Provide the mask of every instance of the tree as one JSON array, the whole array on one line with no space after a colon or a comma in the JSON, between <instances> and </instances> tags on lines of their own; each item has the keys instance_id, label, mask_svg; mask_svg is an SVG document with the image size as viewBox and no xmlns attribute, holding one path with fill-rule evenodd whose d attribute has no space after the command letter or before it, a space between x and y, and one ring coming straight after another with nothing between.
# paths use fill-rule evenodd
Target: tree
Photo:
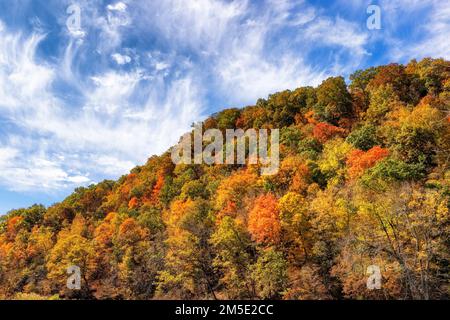
<instances>
[{"instance_id":1,"label":"tree","mask_svg":"<svg viewBox=\"0 0 450 320\"><path fill-rule=\"evenodd\" d=\"M220 270L221 274L220 283L224 288L224 294L230 299L247 299L255 297L255 288L250 276L251 267L254 257L254 249L250 240L250 236L241 223L230 217L227 216L220 220L215 232L212 235L210 241L214 247L217 255L214 259L214 266Z\"/></svg>"},{"instance_id":2,"label":"tree","mask_svg":"<svg viewBox=\"0 0 450 320\"><path fill-rule=\"evenodd\" d=\"M279 212L277 206L277 200L271 193L259 196L255 201L253 209L250 211L248 221L248 229L254 240L259 243L264 244L274 244L279 243L281 227L279 217Z\"/></svg>"},{"instance_id":3,"label":"tree","mask_svg":"<svg viewBox=\"0 0 450 320\"><path fill-rule=\"evenodd\" d=\"M324 143L335 136L341 134L342 134L346 131L344 129L325 123L321 122L323 123L319 123L314 127L313 132L313 137L322 143Z\"/></svg>"},{"instance_id":4,"label":"tree","mask_svg":"<svg viewBox=\"0 0 450 320\"><path fill-rule=\"evenodd\" d=\"M358 114L365 112L368 108L370 96L367 87L371 80L376 76L377 72L377 68L372 67L365 70L359 70L354 73L350 76L351 83L350 83L349 87L353 100L354 111Z\"/></svg>"},{"instance_id":5,"label":"tree","mask_svg":"<svg viewBox=\"0 0 450 320\"><path fill-rule=\"evenodd\" d=\"M114 253L114 242L120 223L120 219L117 213L111 212L105 218L96 228L94 232L93 242L95 253L95 259L97 266L96 272L97 276L100 280L100 285L102 293L98 296L103 297L116 297L119 290L115 288L115 283L117 283L118 275L118 271L116 267L118 259L115 258Z\"/></svg>"},{"instance_id":6,"label":"tree","mask_svg":"<svg viewBox=\"0 0 450 320\"><path fill-rule=\"evenodd\" d=\"M379 146L375 146L366 152L359 150L353 150L349 155L347 159L347 164L349 172L350 178L356 178L363 174L364 171L372 167L379 161L385 158L389 155L389 149L384 149Z\"/></svg>"},{"instance_id":7,"label":"tree","mask_svg":"<svg viewBox=\"0 0 450 320\"><path fill-rule=\"evenodd\" d=\"M280 212L280 217L283 234L283 241L285 242L285 246L288 248L289 256L295 264L301 261L305 262L309 259L312 246L312 236L310 230L311 228L309 220L310 216L308 210L308 205L305 198L299 194L294 192L288 192L280 199L278 207Z\"/></svg>"},{"instance_id":8,"label":"tree","mask_svg":"<svg viewBox=\"0 0 450 320\"><path fill-rule=\"evenodd\" d=\"M448 130L444 120L446 114L438 109L431 106L425 98L419 105L409 112L402 113L399 119L399 129L393 139L394 148L400 158L407 163L421 163L427 166L431 166L435 160L436 156L439 151L446 152L448 142L437 137L446 137L446 130Z\"/></svg>"},{"instance_id":9,"label":"tree","mask_svg":"<svg viewBox=\"0 0 450 320\"><path fill-rule=\"evenodd\" d=\"M166 264L165 269L159 272L158 279L157 295L161 297L182 299L193 298L201 298L216 297L217 276L215 271L212 267L213 256L208 241L211 235L213 224L209 212L208 204L202 200L194 200L188 199L185 201L175 201L165 216L165 221L167 225L168 239L166 240L167 252L165 259Z\"/></svg>"},{"instance_id":10,"label":"tree","mask_svg":"<svg viewBox=\"0 0 450 320\"><path fill-rule=\"evenodd\" d=\"M420 163L426 166L432 165L435 154L436 145L434 133L425 129L408 126L402 128L396 138L395 150L399 153L399 156L404 162L412 164Z\"/></svg>"},{"instance_id":11,"label":"tree","mask_svg":"<svg viewBox=\"0 0 450 320\"><path fill-rule=\"evenodd\" d=\"M420 78L423 82L428 93L434 96L438 95L442 92L443 88L443 84L445 80L449 78L449 71L450 66L449 62L443 59L436 59L426 58L418 62L414 60L409 63L406 68L406 72L410 74L418 74Z\"/></svg>"},{"instance_id":12,"label":"tree","mask_svg":"<svg viewBox=\"0 0 450 320\"><path fill-rule=\"evenodd\" d=\"M222 111L216 115L217 127L216 129L224 130L228 129L232 129L236 128L236 122L238 119L240 115L240 110L236 109L227 109Z\"/></svg>"},{"instance_id":13,"label":"tree","mask_svg":"<svg viewBox=\"0 0 450 320\"><path fill-rule=\"evenodd\" d=\"M86 228L85 221L81 216L77 216L70 230L64 230L59 233L57 242L50 252L46 266L48 270L48 278L56 281L57 286L54 288L66 295L75 295L79 294L85 298L92 297L92 292L91 281L94 277L94 273L97 267L95 259L95 252L94 247L91 241L85 237ZM70 266L75 266L79 267L81 272L82 286L80 292L69 291L66 284L68 278L67 271Z\"/></svg>"},{"instance_id":14,"label":"tree","mask_svg":"<svg viewBox=\"0 0 450 320\"><path fill-rule=\"evenodd\" d=\"M204 199L208 198L208 194L207 190L202 182L198 180L193 180L184 184L181 190L181 195L179 196L183 199L189 198L193 199L200 198L204 198Z\"/></svg>"},{"instance_id":15,"label":"tree","mask_svg":"<svg viewBox=\"0 0 450 320\"><path fill-rule=\"evenodd\" d=\"M351 115L352 107L352 100L351 96L347 90L347 86L343 77L331 77L322 82L322 83L317 89L317 103L315 107L316 112L325 120L334 123L341 118Z\"/></svg>"},{"instance_id":16,"label":"tree","mask_svg":"<svg viewBox=\"0 0 450 320\"><path fill-rule=\"evenodd\" d=\"M215 209L219 212L219 216L224 215L230 215L236 216L239 214L244 214L243 210L245 206L245 200L252 197L257 194L258 188L258 178L255 172L251 170L247 170L243 171L238 171L223 180L218 187L216 193L217 195L215 201ZM232 211L223 209L233 208L235 209Z\"/></svg>"},{"instance_id":17,"label":"tree","mask_svg":"<svg viewBox=\"0 0 450 320\"><path fill-rule=\"evenodd\" d=\"M256 294L262 299L273 299L280 298L284 290L286 289L288 280L287 271L287 264L281 252L277 252L274 248L269 248L262 251L256 263L253 268L252 277L256 284Z\"/></svg>"},{"instance_id":18,"label":"tree","mask_svg":"<svg viewBox=\"0 0 450 320\"><path fill-rule=\"evenodd\" d=\"M306 87L278 92L243 109L229 109L212 116L203 122L204 129L257 128L280 128L280 157L278 173L270 176L260 175L259 164L220 165L188 164L173 165L169 152L151 158L116 181L104 181L91 186L78 188L60 203L47 207L39 205L11 211L0 217L0 298L9 299L93 298L98 299L411 299L448 299L450 295L448 276L450 263L449 219L450 201L450 63L442 58L410 62L406 67L396 64L357 71L351 77L348 91L343 78L328 78L318 88ZM70 290L66 287L68 266L79 266L81 273L81 290ZM381 290L367 290L368 269L381 271Z\"/></svg>"},{"instance_id":19,"label":"tree","mask_svg":"<svg viewBox=\"0 0 450 320\"><path fill-rule=\"evenodd\" d=\"M236 121L236 127L241 128L245 130L251 128L263 128L268 121L269 123L269 114L268 110L261 106L251 106L243 109L239 117Z\"/></svg>"},{"instance_id":20,"label":"tree","mask_svg":"<svg viewBox=\"0 0 450 320\"><path fill-rule=\"evenodd\" d=\"M318 166L321 172L331 184L337 183L343 179L345 175L346 167L345 169L346 159L348 154L352 149L351 145L340 138L336 138L327 142L324 146L324 149L318 162Z\"/></svg>"},{"instance_id":21,"label":"tree","mask_svg":"<svg viewBox=\"0 0 450 320\"><path fill-rule=\"evenodd\" d=\"M26 265L27 263L29 272L26 286L24 288L24 292L38 292L46 294L46 295L51 293L47 290L49 281L46 278L46 271L45 264L47 257L50 253L54 245L53 234L51 228L42 226L36 226L33 227L27 240L26 255Z\"/></svg>"},{"instance_id":22,"label":"tree","mask_svg":"<svg viewBox=\"0 0 450 320\"><path fill-rule=\"evenodd\" d=\"M336 260L336 264L332 268L331 274L341 279L343 296L348 299L364 299L375 300L398 299L402 294L402 282L400 265L396 262L389 259L388 255L371 250L369 246L356 241L348 241L342 249L340 254ZM369 290L367 285L370 275L370 266L376 266L380 272L381 289Z\"/></svg>"},{"instance_id":23,"label":"tree","mask_svg":"<svg viewBox=\"0 0 450 320\"><path fill-rule=\"evenodd\" d=\"M356 148L365 151L367 151L375 146L379 144L379 139L378 139L375 126L370 124L365 125L352 131L346 139L346 141L352 144Z\"/></svg>"},{"instance_id":24,"label":"tree","mask_svg":"<svg viewBox=\"0 0 450 320\"><path fill-rule=\"evenodd\" d=\"M303 138L303 136L301 132L298 127L294 126L290 126L292 127L286 127L281 129L280 136L280 143L284 146L288 148L289 148L289 150L297 151L298 146L300 142Z\"/></svg>"},{"instance_id":25,"label":"tree","mask_svg":"<svg viewBox=\"0 0 450 320\"><path fill-rule=\"evenodd\" d=\"M389 157L380 161L373 167L367 170L367 171L361 178L364 185L369 188L377 191L384 190L390 185L396 184L401 181L409 181L418 180L424 177L425 173L425 168L423 164L408 164L400 160Z\"/></svg>"},{"instance_id":26,"label":"tree","mask_svg":"<svg viewBox=\"0 0 450 320\"><path fill-rule=\"evenodd\" d=\"M277 128L282 127L287 127L295 122L295 116L301 112L310 108L315 104L316 100L315 90L310 87L303 87L297 89L294 91L287 90L270 95L265 104L266 107L272 115L273 126Z\"/></svg>"},{"instance_id":27,"label":"tree","mask_svg":"<svg viewBox=\"0 0 450 320\"><path fill-rule=\"evenodd\" d=\"M378 68L378 72L368 85L370 91L382 87L391 86L395 94L404 102L416 104L425 92L425 88L422 82L416 74L406 74L404 65L394 64L390 64Z\"/></svg>"},{"instance_id":28,"label":"tree","mask_svg":"<svg viewBox=\"0 0 450 320\"><path fill-rule=\"evenodd\" d=\"M130 209L134 209L138 207L139 205L139 201L137 197L133 197L129 202L128 204L128 208Z\"/></svg>"},{"instance_id":29,"label":"tree","mask_svg":"<svg viewBox=\"0 0 450 320\"><path fill-rule=\"evenodd\" d=\"M130 298L148 299L153 297L156 286L158 272L162 269L164 252L162 247L158 242L150 241L149 230L140 226L136 220L132 218L127 218L119 225L117 237L114 240L115 250L120 253L120 262L118 265L118 273L122 291L125 297Z\"/></svg>"},{"instance_id":30,"label":"tree","mask_svg":"<svg viewBox=\"0 0 450 320\"><path fill-rule=\"evenodd\" d=\"M395 92L391 84L380 86L375 88L371 91L369 108L367 110L365 117L370 123L378 123L383 120L387 113L394 110L397 106L402 105L397 94Z\"/></svg>"},{"instance_id":31,"label":"tree","mask_svg":"<svg viewBox=\"0 0 450 320\"><path fill-rule=\"evenodd\" d=\"M289 288L282 298L289 300L321 300L325 299L329 300L331 298L326 287L323 282L320 275L317 267L313 265L306 265L298 269L292 268L289 273L290 283Z\"/></svg>"},{"instance_id":32,"label":"tree","mask_svg":"<svg viewBox=\"0 0 450 320\"><path fill-rule=\"evenodd\" d=\"M442 239L448 236L448 231L445 224L448 219L448 205L449 197L437 191L425 190L416 184L404 183L400 186L375 194L361 194L357 202L358 212L354 233L360 240L365 250L363 255L368 258L372 255L384 260L389 264L397 264L397 274L400 278L401 288L392 288L392 293L399 291L404 296L414 299L432 299L440 294L446 285L442 286L441 277L442 268L449 259Z\"/></svg>"},{"instance_id":33,"label":"tree","mask_svg":"<svg viewBox=\"0 0 450 320\"><path fill-rule=\"evenodd\" d=\"M350 76L351 84L350 82L349 89L353 92L358 91L365 92L367 87L372 80L377 74L378 72L377 68L371 67L370 68L363 70L358 70L352 74Z\"/></svg>"}]
</instances>

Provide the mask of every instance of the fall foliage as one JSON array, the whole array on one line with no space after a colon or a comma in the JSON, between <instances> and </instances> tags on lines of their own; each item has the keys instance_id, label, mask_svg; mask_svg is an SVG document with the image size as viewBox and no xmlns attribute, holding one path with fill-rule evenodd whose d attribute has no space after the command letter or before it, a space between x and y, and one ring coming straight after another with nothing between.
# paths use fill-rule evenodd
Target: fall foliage
<instances>
[{"instance_id":1,"label":"fall foliage","mask_svg":"<svg viewBox=\"0 0 450 320\"><path fill-rule=\"evenodd\" d=\"M347 164L350 177L354 178L359 176L366 170L372 167L379 161L384 158L386 158L389 154L389 150L381 148L380 146L376 146L365 152L357 149L352 151L349 155L347 159Z\"/></svg>"},{"instance_id":2,"label":"fall foliage","mask_svg":"<svg viewBox=\"0 0 450 320\"><path fill-rule=\"evenodd\" d=\"M13 299L28 297L47 299L425 299L450 299L449 273L450 257L450 64L447 60L428 58L403 65L393 64L356 71L350 78L349 84L341 77L328 78L318 88L306 87L275 93L251 106L224 110L206 119L202 126L221 130L237 128L280 128L280 169L275 176L261 176L256 165L215 165L173 164L169 152L153 157L116 181L104 181L88 187L80 187L64 200L47 208L40 205L14 210L0 217L0 298ZM376 265L381 269L382 287L378 290L369 290L366 285L369 265ZM81 290L67 289L67 267L77 265L81 272Z\"/></svg>"},{"instance_id":3,"label":"fall foliage","mask_svg":"<svg viewBox=\"0 0 450 320\"><path fill-rule=\"evenodd\" d=\"M279 212L277 206L277 199L271 193L266 195L262 195L256 199L253 208L249 213L248 229L253 239L258 243L277 243L279 240L281 228L279 218Z\"/></svg>"}]
</instances>

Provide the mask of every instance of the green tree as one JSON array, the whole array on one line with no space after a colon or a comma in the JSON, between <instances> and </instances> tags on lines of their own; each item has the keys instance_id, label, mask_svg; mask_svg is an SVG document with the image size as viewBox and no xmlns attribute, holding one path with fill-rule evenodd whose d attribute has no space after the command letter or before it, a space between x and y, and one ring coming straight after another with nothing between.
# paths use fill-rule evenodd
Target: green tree
<instances>
[{"instance_id":1,"label":"green tree","mask_svg":"<svg viewBox=\"0 0 450 320\"><path fill-rule=\"evenodd\" d=\"M352 144L356 148L365 151L369 150L375 146L380 144L379 138L377 137L376 126L369 124L365 125L352 131L347 138L346 141Z\"/></svg>"},{"instance_id":2,"label":"green tree","mask_svg":"<svg viewBox=\"0 0 450 320\"><path fill-rule=\"evenodd\" d=\"M227 298L232 299L247 299L255 297L255 289L250 277L251 265L254 258L254 248L250 240L250 236L243 225L229 216L225 216L219 223L216 230L212 235L210 241L214 247L216 252L216 256L214 260L214 265L221 273L220 283Z\"/></svg>"},{"instance_id":3,"label":"green tree","mask_svg":"<svg viewBox=\"0 0 450 320\"><path fill-rule=\"evenodd\" d=\"M317 103L315 107L316 113L320 115L325 120L334 123L341 118L350 116L352 111L352 99L350 94L347 90L347 86L343 77L332 77L322 82L322 84L317 89Z\"/></svg>"},{"instance_id":4,"label":"green tree","mask_svg":"<svg viewBox=\"0 0 450 320\"><path fill-rule=\"evenodd\" d=\"M253 267L252 277L256 284L256 294L262 299L276 299L281 297L283 293L287 288L288 283L287 264L281 252L277 252L273 247L260 252L260 255L256 263Z\"/></svg>"}]
</instances>

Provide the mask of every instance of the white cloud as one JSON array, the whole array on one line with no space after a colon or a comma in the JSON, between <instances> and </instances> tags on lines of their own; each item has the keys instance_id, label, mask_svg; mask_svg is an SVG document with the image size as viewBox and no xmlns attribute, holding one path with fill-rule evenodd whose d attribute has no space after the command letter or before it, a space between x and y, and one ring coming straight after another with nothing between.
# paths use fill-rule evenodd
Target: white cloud
<instances>
[{"instance_id":1,"label":"white cloud","mask_svg":"<svg viewBox=\"0 0 450 320\"><path fill-rule=\"evenodd\" d=\"M315 19L313 23L308 24L308 26L303 32L306 38L312 41L320 41L321 44L327 44L346 48L351 50L355 55L368 54L364 47L367 43L368 35L358 30L354 24L338 17L336 20L320 17L322 18Z\"/></svg>"},{"instance_id":2,"label":"white cloud","mask_svg":"<svg viewBox=\"0 0 450 320\"><path fill-rule=\"evenodd\" d=\"M440 58L450 58L450 43L447 36L450 32L450 1L432 0L425 1L419 0L403 0L393 1L383 0L380 4L382 11L382 33L380 34L381 40L385 42L388 49L387 52L388 58L392 61L401 61L406 62L412 59L420 59L426 57ZM398 31L399 26L404 28L408 24L408 37L404 38L404 30Z\"/></svg>"},{"instance_id":3,"label":"white cloud","mask_svg":"<svg viewBox=\"0 0 450 320\"><path fill-rule=\"evenodd\" d=\"M17 156L18 152L18 150L10 147L3 147L5 148L0 147L0 168L5 168L7 164L8 164Z\"/></svg>"},{"instance_id":4,"label":"white cloud","mask_svg":"<svg viewBox=\"0 0 450 320\"><path fill-rule=\"evenodd\" d=\"M215 69L219 77L221 90L233 98L232 103L240 102L251 103L259 98L280 90L291 89L307 85L317 85L326 77L337 71L344 71L342 63L336 60L333 65L316 69L307 64L307 53L316 46L334 46L353 55L352 64L357 64L367 52L364 48L368 41L368 36L355 25L341 18L333 19L319 16L315 9L302 1L298 2L284 0L282 1L269 1L265 15L252 15L246 23L235 27L232 34L227 39L232 39L222 44L221 50L226 53L218 57ZM287 29L297 35L287 41L279 41L277 32Z\"/></svg>"},{"instance_id":5,"label":"white cloud","mask_svg":"<svg viewBox=\"0 0 450 320\"><path fill-rule=\"evenodd\" d=\"M158 62L157 64L156 62L155 69L158 71L164 70L170 67L170 64L163 62Z\"/></svg>"},{"instance_id":6,"label":"white cloud","mask_svg":"<svg viewBox=\"0 0 450 320\"><path fill-rule=\"evenodd\" d=\"M158 34L168 40L172 44L179 46L186 46L191 48L198 52L203 51L208 54L217 53L218 47L233 26L233 22L237 20L246 13L248 5L248 0L239 1L197 0L192 1L178 0L152 1L150 2L145 0L136 2L137 7L136 11L140 18L141 28L158 32Z\"/></svg>"},{"instance_id":7,"label":"white cloud","mask_svg":"<svg viewBox=\"0 0 450 320\"><path fill-rule=\"evenodd\" d=\"M210 77L217 82L223 96L234 97L228 102L244 104L277 90L305 85L316 85L326 74L352 69L366 53L367 35L353 24L341 18L333 19L320 16L319 12L304 1L280 0L275 1L269 0L257 4L249 1L198 0L192 1L175 0L151 1L140 0L128 5L118 3L107 6L108 14L120 14L124 16L125 25L130 26L144 38L157 34L159 41L165 41L178 60L177 53L189 50L191 54L201 56L204 60L192 67L192 72L206 79ZM352 64L343 69L348 62L337 59L332 65L318 70L306 64L308 51L316 45L331 45L357 56L351 60ZM120 20L96 18L97 26L102 30L102 40L98 45L100 53L111 50L119 46L123 37ZM271 48L278 41L276 33L288 27L295 36L290 41L307 46L301 52L282 40ZM159 56L153 63L154 69L167 76L169 68L173 67L173 62ZM127 59L116 55L115 59L118 64L126 63Z\"/></svg>"},{"instance_id":8,"label":"white cloud","mask_svg":"<svg viewBox=\"0 0 450 320\"><path fill-rule=\"evenodd\" d=\"M56 160L47 158L43 155L38 153L31 154L27 153L23 150L0 146L0 180L2 185L7 187L13 191L26 191L33 190L44 191L55 190L72 186L90 183L90 179L86 176L77 174L63 169L60 162Z\"/></svg>"},{"instance_id":9,"label":"white cloud","mask_svg":"<svg viewBox=\"0 0 450 320\"><path fill-rule=\"evenodd\" d=\"M73 29L69 29L69 32L71 36L77 39L81 40L86 36L86 32L80 29L78 30Z\"/></svg>"},{"instance_id":10,"label":"white cloud","mask_svg":"<svg viewBox=\"0 0 450 320\"><path fill-rule=\"evenodd\" d=\"M257 27L254 31L250 31L241 40L236 42L229 50L230 54L219 59L217 65L217 71L220 77L222 90L229 93L233 97L234 101L244 101L247 103L251 103L262 97L274 92L287 89L293 89L303 85L314 85L319 83L324 76L324 74L313 70L305 64L301 57L287 54L276 56L274 60L269 60L263 49L265 33Z\"/></svg>"},{"instance_id":11,"label":"white cloud","mask_svg":"<svg viewBox=\"0 0 450 320\"><path fill-rule=\"evenodd\" d=\"M162 53L159 51L153 51L148 53L146 57L147 57L149 61L149 65L157 72L155 73L164 72L167 74L168 70L177 64L178 69L188 69L190 68L189 64L189 60L184 57L176 55L176 52L166 53Z\"/></svg>"},{"instance_id":12,"label":"white cloud","mask_svg":"<svg viewBox=\"0 0 450 320\"><path fill-rule=\"evenodd\" d=\"M9 32L2 27L0 49L0 117L16 125L16 129L3 136L0 145L0 184L10 190L46 192L70 188L108 177L115 177L125 173L137 164L143 164L149 155L163 152L188 130L192 122L200 118L203 103L201 93L189 74L167 85L161 77L151 80L141 69L124 72L106 70L93 77L86 83L77 77L77 73L73 71L74 50L68 47L61 63L50 65L37 61L35 54L39 43L44 37L40 35L23 36ZM82 110L58 98L53 87L57 75L63 78L74 78L72 82L79 89L84 102ZM136 88L146 98L141 101L134 101Z\"/></svg>"},{"instance_id":13,"label":"white cloud","mask_svg":"<svg viewBox=\"0 0 450 320\"><path fill-rule=\"evenodd\" d=\"M334 19L322 17L316 9L303 1L282 0L258 2L238 1L200 0L192 1L171 0L162 2L156 1L152 2L142 1L138 2L139 9L135 10L134 21L139 21L136 11L145 16L140 27L144 32L157 32L173 50L183 51L187 48L202 56L202 61L193 67L193 71L207 79L213 79L220 94L228 98L227 103L244 105L279 90L291 89L304 85L314 85L319 83L325 76L342 70L348 61L335 61L332 65L316 69L306 64L308 52L314 47L320 45L328 45L355 56L346 70L350 69L367 54L365 47L368 41L366 30L341 18ZM292 33L291 39L279 39L279 33ZM158 62L155 69L160 70Z\"/></svg>"},{"instance_id":14,"label":"white cloud","mask_svg":"<svg viewBox=\"0 0 450 320\"><path fill-rule=\"evenodd\" d=\"M409 47L406 51L409 56L417 58L426 57L430 57L450 59L450 42L448 38L450 33L450 1L438 1L440 2L435 2L430 15L423 25L424 30L423 34L426 35L425 39L418 44L409 45Z\"/></svg>"},{"instance_id":15,"label":"white cloud","mask_svg":"<svg viewBox=\"0 0 450 320\"><path fill-rule=\"evenodd\" d=\"M291 25L296 26L301 26L307 24L307 23L312 21L315 19L316 15L315 9L311 7L308 7L294 15L291 20Z\"/></svg>"},{"instance_id":16,"label":"white cloud","mask_svg":"<svg viewBox=\"0 0 450 320\"><path fill-rule=\"evenodd\" d=\"M85 93L85 96L87 101L84 110L88 112L92 111L100 113L113 115L114 113L122 111L129 108L128 102L138 84L143 78L142 73L138 71L131 73L119 73L114 71L110 71L99 76L92 77L93 83L93 89Z\"/></svg>"},{"instance_id":17,"label":"white cloud","mask_svg":"<svg viewBox=\"0 0 450 320\"><path fill-rule=\"evenodd\" d=\"M0 37L2 40L0 43L0 109L4 108L11 112L14 112L14 108L18 105L26 103L31 104L30 108L37 108L41 106L35 104L34 98L42 92L46 92L54 77L54 70L44 65L34 64L34 55L37 46L44 36L38 35L33 35L28 38L24 38L19 34L10 34L0 28ZM49 98L42 95L39 100ZM15 88L20 88L20 90L15 90Z\"/></svg>"},{"instance_id":18,"label":"white cloud","mask_svg":"<svg viewBox=\"0 0 450 320\"><path fill-rule=\"evenodd\" d=\"M121 2L119 2L114 5L108 5L107 8L108 9L107 16L107 20L109 23L111 27L114 27L125 26L131 23L129 16L127 12L127 5Z\"/></svg>"},{"instance_id":19,"label":"white cloud","mask_svg":"<svg viewBox=\"0 0 450 320\"><path fill-rule=\"evenodd\" d=\"M112 59L119 65L123 65L127 64L131 62L131 57L117 53L115 53L111 55Z\"/></svg>"},{"instance_id":20,"label":"white cloud","mask_svg":"<svg viewBox=\"0 0 450 320\"><path fill-rule=\"evenodd\" d=\"M93 155L90 159L90 164L96 164L100 167L103 168L103 172L108 175L113 176L118 176L122 175L127 172L136 165L136 164L131 161L117 159L116 157L105 155Z\"/></svg>"},{"instance_id":21,"label":"white cloud","mask_svg":"<svg viewBox=\"0 0 450 320\"><path fill-rule=\"evenodd\" d=\"M80 1L79 5L82 11L81 19L81 23L83 31L86 35L90 34L95 36L95 41L90 42L89 45L95 45L96 52L102 55L109 56L115 53L122 43L123 37L124 37L123 32L132 25L133 21L128 11L128 5L124 2L119 2L105 6L102 1L84 0L78 0Z\"/></svg>"},{"instance_id":22,"label":"white cloud","mask_svg":"<svg viewBox=\"0 0 450 320\"><path fill-rule=\"evenodd\" d=\"M117 2L117 3L111 5L111 4L107 6L107 9L112 11L116 11L125 12L127 8L127 5L125 3L121 2Z\"/></svg>"}]
</instances>

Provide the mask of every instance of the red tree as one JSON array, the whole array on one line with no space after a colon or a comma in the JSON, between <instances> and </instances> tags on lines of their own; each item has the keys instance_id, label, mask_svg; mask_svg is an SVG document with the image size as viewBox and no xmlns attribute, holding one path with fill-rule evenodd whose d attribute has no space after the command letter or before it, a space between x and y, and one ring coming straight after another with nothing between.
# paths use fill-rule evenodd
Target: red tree
<instances>
[{"instance_id":1,"label":"red tree","mask_svg":"<svg viewBox=\"0 0 450 320\"><path fill-rule=\"evenodd\" d=\"M254 240L259 243L275 243L279 242L280 236L281 226L279 218L279 212L277 204L277 200L271 193L266 195L262 195L255 200L254 206L249 215L248 229Z\"/></svg>"},{"instance_id":2,"label":"red tree","mask_svg":"<svg viewBox=\"0 0 450 320\"><path fill-rule=\"evenodd\" d=\"M322 143L324 143L334 136L345 132L345 130L341 128L335 126L324 122L321 122L316 125L313 130L313 137Z\"/></svg>"},{"instance_id":3,"label":"red tree","mask_svg":"<svg viewBox=\"0 0 450 320\"><path fill-rule=\"evenodd\" d=\"M389 155L389 150L380 147L380 146L376 146L366 152L358 149L351 152L347 158L347 164L349 172L350 177L353 178L359 177L364 171L372 167L379 161Z\"/></svg>"}]
</instances>

